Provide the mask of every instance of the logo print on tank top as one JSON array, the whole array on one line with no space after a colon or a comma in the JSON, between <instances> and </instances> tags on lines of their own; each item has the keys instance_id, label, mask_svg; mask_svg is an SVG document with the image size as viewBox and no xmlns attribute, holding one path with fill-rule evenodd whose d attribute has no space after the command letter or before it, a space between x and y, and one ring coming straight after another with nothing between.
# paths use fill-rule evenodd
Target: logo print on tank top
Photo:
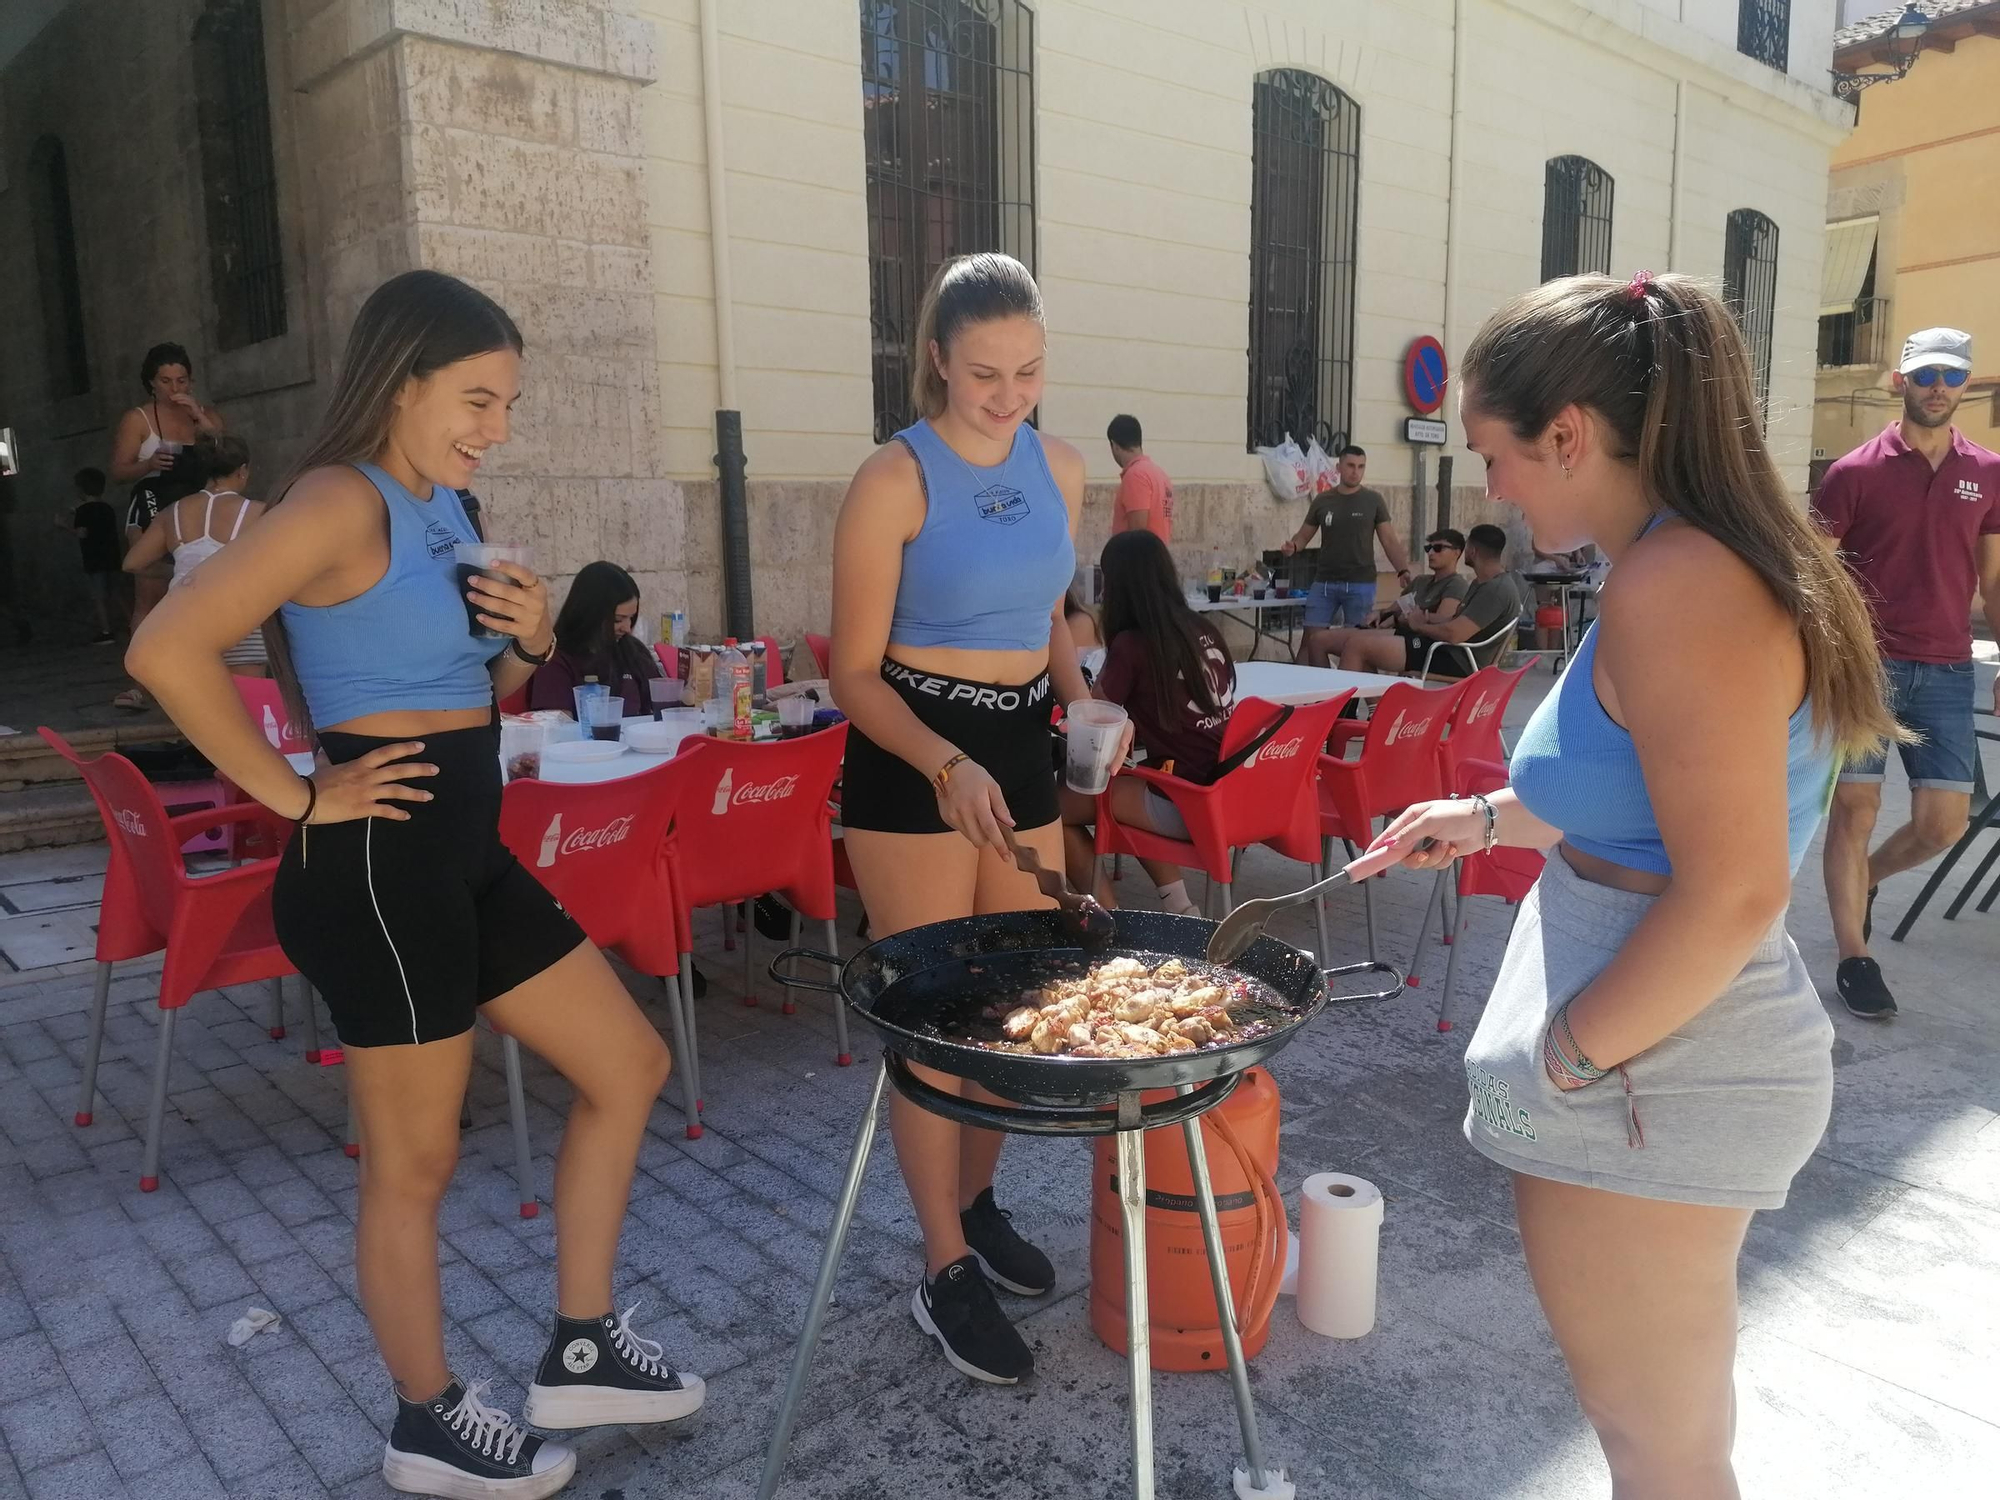
<instances>
[{"instance_id":1,"label":"logo print on tank top","mask_svg":"<svg viewBox=\"0 0 2000 1500\"><path fill-rule=\"evenodd\" d=\"M425 542L429 556L434 559L450 557L460 541L455 530L443 521L433 520L426 525Z\"/></svg>"},{"instance_id":2,"label":"logo print on tank top","mask_svg":"<svg viewBox=\"0 0 2000 1500\"><path fill-rule=\"evenodd\" d=\"M1023 492L1011 486L993 483L972 496L979 515L984 520L1009 527L1027 517L1030 512L1029 502Z\"/></svg>"}]
</instances>

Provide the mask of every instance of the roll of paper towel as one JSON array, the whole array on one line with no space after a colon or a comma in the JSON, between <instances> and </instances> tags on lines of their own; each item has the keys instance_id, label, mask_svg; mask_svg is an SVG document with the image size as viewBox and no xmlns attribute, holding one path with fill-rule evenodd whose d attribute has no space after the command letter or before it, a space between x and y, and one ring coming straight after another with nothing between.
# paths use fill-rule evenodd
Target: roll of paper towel
<instances>
[{"instance_id":1,"label":"roll of paper towel","mask_svg":"<svg viewBox=\"0 0 2000 1500\"><path fill-rule=\"evenodd\" d=\"M1326 1171L1306 1178L1301 1189L1299 1262L1296 1303L1299 1320L1312 1331L1328 1337L1359 1338L1372 1331L1375 1320L1379 1234L1385 1205L1377 1187L1356 1177Z\"/></svg>"}]
</instances>

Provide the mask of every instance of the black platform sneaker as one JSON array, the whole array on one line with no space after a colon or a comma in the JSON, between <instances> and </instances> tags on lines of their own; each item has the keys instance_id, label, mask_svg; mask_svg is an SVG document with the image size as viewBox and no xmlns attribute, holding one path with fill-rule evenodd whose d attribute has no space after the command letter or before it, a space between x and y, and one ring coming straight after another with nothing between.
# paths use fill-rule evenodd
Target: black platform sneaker
<instances>
[{"instance_id":1,"label":"black platform sneaker","mask_svg":"<svg viewBox=\"0 0 2000 1500\"><path fill-rule=\"evenodd\" d=\"M524 1417L533 1426L556 1429L666 1422L689 1416L703 1405L706 1387L700 1376L673 1370L665 1364L662 1345L634 1334L630 1323L638 1308L636 1304L617 1319L608 1314L598 1320L557 1319L554 1334L528 1394Z\"/></svg>"},{"instance_id":2,"label":"black platform sneaker","mask_svg":"<svg viewBox=\"0 0 2000 1500\"><path fill-rule=\"evenodd\" d=\"M969 1254L919 1284L912 1298L913 1315L919 1327L937 1340L950 1363L963 1374L988 1383L1010 1385L1033 1372L1033 1355L1019 1333L1001 1312L991 1288L980 1269L976 1255Z\"/></svg>"},{"instance_id":3,"label":"black platform sneaker","mask_svg":"<svg viewBox=\"0 0 2000 1500\"><path fill-rule=\"evenodd\" d=\"M486 1406L480 1398L488 1382L474 1382L469 1388L454 1379L442 1394L425 1403L399 1399L398 1415L384 1453L383 1478L391 1490L452 1500L537 1500L560 1492L574 1475L577 1460L570 1449L525 1432L506 1412Z\"/></svg>"},{"instance_id":4,"label":"black platform sneaker","mask_svg":"<svg viewBox=\"0 0 2000 1500\"><path fill-rule=\"evenodd\" d=\"M1054 1268L1047 1256L1013 1229L1009 1212L998 1207L989 1187L960 1216L965 1240L988 1278L1004 1289L1021 1296L1040 1296L1052 1290L1055 1284Z\"/></svg>"}]
</instances>

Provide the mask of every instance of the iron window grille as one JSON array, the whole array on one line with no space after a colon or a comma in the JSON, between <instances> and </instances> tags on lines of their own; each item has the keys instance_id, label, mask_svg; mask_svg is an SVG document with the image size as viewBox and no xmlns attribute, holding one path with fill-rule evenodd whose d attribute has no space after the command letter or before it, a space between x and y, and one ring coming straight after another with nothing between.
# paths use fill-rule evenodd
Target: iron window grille
<instances>
[{"instance_id":1,"label":"iron window grille","mask_svg":"<svg viewBox=\"0 0 2000 1500\"><path fill-rule=\"evenodd\" d=\"M1778 266L1779 227L1768 217L1752 209L1736 209L1728 215L1725 238L1724 297L1737 319L1748 347L1759 408L1768 406L1773 350L1773 334Z\"/></svg>"},{"instance_id":2,"label":"iron window grille","mask_svg":"<svg viewBox=\"0 0 2000 1500\"><path fill-rule=\"evenodd\" d=\"M276 337L287 331L287 313L261 7L257 0L212 0L195 29L195 77L211 283L217 314L217 347L226 351Z\"/></svg>"},{"instance_id":3,"label":"iron window grille","mask_svg":"<svg viewBox=\"0 0 2000 1500\"><path fill-rule=\"evenodd\" d=\"M1035 264L1033 14L1020 0L860 0L860 17L870 281L871 349L875 439L881 442L916 419L910 397L912 345L923 293L939 266L959 254L993 250L1009 254L1033 270Z\"/></svg>"},{"instance_id":4,"label":"iron window grille","mask_svg":"<svg viewBox=\"0 0 2000 1500\"><path fill-rule=\"evenodd\" d=\"M1327 80L1301 70L1281 69L1260 74L1254 84L1247 446L1317 438L1330 453L1345 444L1352 414L1361 111L1357 103Z\"/></svg>"},{"instance_id":5,"label":"iron window grille","mask_svg":"<svg viewBox=\"0 0 2000 1500\"><path fill-rule=\"evenodd\" d=\"M1567 155L1550 159L1546 164L1541 280L1583 273L1610 274L1614 189L1613 178L1595 163L1581 156Z\"/></svg>"},{"instance_id":6,"label":"iron window grille","mask_svg":"<svg viewBox=\"0 0 2000 1500\"><path fill-rule=\"evenodd\" d=\"M1740 0L1737 47L1739 52L1782 73L1788 70L1791 0Z\"/></svg>"},{"instance_id":7,"label":"iron window grille","mask_svg":"<svg viewBox=\"0 0 2000 1500\"><path fill-rule=\"evenodd\" d=\"M58 400L86 393L90 388L87 344L78 258L65 149L60 140L50 135L38 142L31 155L32 224L43 318L49 396Z\"/></svg>"},{"instance_id":8,"label":"iron window grille","mask_svg":"<svg viewBox=\"0 0 2000 1500\"><path fill-rule=\"evenodd\" d=\"M1888 362L1889 345L1887 335L1889 324L1888 299L1864 294L1847 313L1822 315L1819 320L1818 365L1825 368L1849 366L1880 367Z\"/></svg>"}]
</instances>

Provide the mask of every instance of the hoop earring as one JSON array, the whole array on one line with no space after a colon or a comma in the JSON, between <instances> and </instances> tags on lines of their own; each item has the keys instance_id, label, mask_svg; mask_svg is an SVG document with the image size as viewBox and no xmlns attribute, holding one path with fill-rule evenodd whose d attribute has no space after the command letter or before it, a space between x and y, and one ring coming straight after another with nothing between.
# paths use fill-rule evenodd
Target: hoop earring
<instances>
[{"instance_id":1,"label":"hoop earring","mask_svg":"<svg viewBox=\"0 0 2000 1500\"><path fill-rule=\"evenodd\" d=\"M1565 481L1573 477L1571 466L1566 462L1561 462L1561 468Z\"/></svg>"}]
</instances>

